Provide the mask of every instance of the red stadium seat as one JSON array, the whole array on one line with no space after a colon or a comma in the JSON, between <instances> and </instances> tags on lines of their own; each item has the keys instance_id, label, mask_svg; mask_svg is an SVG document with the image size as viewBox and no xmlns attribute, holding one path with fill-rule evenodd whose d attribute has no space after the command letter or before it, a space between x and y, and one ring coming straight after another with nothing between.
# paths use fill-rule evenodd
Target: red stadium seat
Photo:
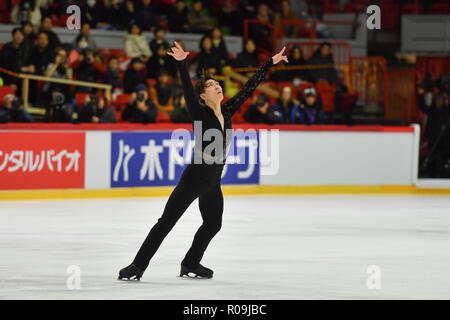
<instances>
[{"instance_id":1,"label":"red stadium seat","mask_svg":"<svg viewBox=\"0 0 450 320\"><path fill-rule=\"evenodd\" d=\"M417 11L416 10L416 5L414 4L404 4L402 8L402 14L422 14L424 11L423 6L422 4L418 4Z\"/></svg>"},{"instance_id":2,"label":"red stadium seat","mask_svg":"<svg viewBox=\"0 0 450 320\"><path fill-rule=\"evenodd\" d=\"M118 48L110 48L109 51L109 55L114 55L120 58L124 58L127 57L125 52L124 49Z\"/></svg>"},{"instance_id":3,"label":"red stadium seat","mask_svg":"<svg viewBox=\"0 0 450 320\"><path fill-rule=\"evenodd\" d=\"M171 122L171 121L170 117L168 113L163 111L159 111L156 120L157 123L166 122L164 123Z\"/></svg>"},{"instance_id":4,"label":"red stadium seat","mask_svg":"<svg viewBox=\"0 0 450 320\"><path fill-rule=\"evenodd\" d=\"M153 87L156 83L156 79L151 78L147 78L147 84L148 88L149 88Z\"/></svg>"},{"instance_id":5,"label":"red stadium seat","mask_svg":"<svg viewBox=\"0 0 450 320\"><path fill-rule=\"evenodd\" d=\"M7 86L1 86L0 89L0 105L3 105L3 98L8 94L15 94L14 90L11 87Z\"/></svg>"},{"instance_id":6,"label":"red stadium seat","mask_svg":"<svg viewBox=\"0 0 450 320\"><path fill-rule=\"evenodd\" d=\"M86 97L90 95L89 93L76 93L75 95L75 99L76 107L79 108L84 102L86 98Z\"/></svg>"},{"instance_id":7,"label":"red stadium seat","mask_svg":"<svg viewBox=\"0 0 450 320\"><path fill-rule=\"evenodd\" d=\"M323 111L326 112L333 112L335 108L334 103L334 99L335 89L333 85L331 85L326 81L318 81L315 87L317 94L319 94L321 98L322 102Z\"/></svg>"},{"instance_id":8,"label":"red stadium seat","mask_svg":"<svg viewBox=\"0 0 450 320\"><path fill-rule=\"evenodd\" d=\"M333 4L325 4L321 6L321 10L322 14L329 13L340 13L341 11L340 5L335 3Z\"/></svg>"},{"instance_id":9,"label":"red stadium seat","mask_svg":"<svg viewBox=\"0 0 450 320\"><path fill-rule=\"evenodd\" d=\"M399 5L397 4L386 4L382 6L381 7L381 13L382 17L381 22L381 26L382 30L391 30L395 29L398 25L399 21Z\"/></svg>"},{"instance_id":10,"label":"red stadium seat","mask_svg":"<svg viewBox=\"0 0 450 320\"><path fill-rule=\"evenodd\" d=\"M303 91L307 88L314 87L314 84L311 82L303 82L299 84L298 89L299 93L302 95L303 95Z\"/></svg>"},{"instance_id":11,"label":"red stadium seat","mask_svg":"<svg viewBox=\"0 0 450 320\"><path fill-rule=\"evenodd\" d=\"M450 11L450 3L434 3L431 8L430 10L430 14L448 14Z\"/></svg>"},{"instance_id":12,"label":"red stadium seat","mask_svg":"<svg viewBox=\"0 0 450 320\"><path fill-rule=\"evenodd\" d=\"M346 3L344 6L343 12L348 13L354 13L365 12L366 8L365 5L357 3Z\"/></svg>"},{"instance_id":13,"label":"red stadium seat","mask_svg":"<svg viewBox=\"0 0 450 320\"><path fill-rule=\"evenodd\" d=\"M114 104L121 106L126 106L126 103L127 105L130 99L131 95L132 94L119 94L118 96L117 94L116 101L115 99Z\"/></svg>"}]
</instances>

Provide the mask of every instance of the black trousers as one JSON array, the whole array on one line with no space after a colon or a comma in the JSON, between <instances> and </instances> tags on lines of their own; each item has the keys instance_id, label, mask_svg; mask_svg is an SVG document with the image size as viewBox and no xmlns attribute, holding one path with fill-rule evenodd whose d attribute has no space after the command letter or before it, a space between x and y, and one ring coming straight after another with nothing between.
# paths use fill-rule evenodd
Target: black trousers
<instances>
[{"instance_id":1,"label":"black trousers","mask_svg":"<svg viewBox=\"0 0 450 320\"><path fill-rule=\"evenodd\" d=\"M150 260L156 252L164 239L192 202L199 197L199 207L203 221L196 233L191 246L184 258L182 263L189 267L194 268L198 266L209 243L221 228L222 223L223 203L223 196L220 181L220 172L214 168L214 172L205 172L199 165L189 164L183 173L178 184L172 192L166 204L162 215L150 231L138 252L133 262L139 269L144 270L148 267Z\"/></svg>"}]
</instances>

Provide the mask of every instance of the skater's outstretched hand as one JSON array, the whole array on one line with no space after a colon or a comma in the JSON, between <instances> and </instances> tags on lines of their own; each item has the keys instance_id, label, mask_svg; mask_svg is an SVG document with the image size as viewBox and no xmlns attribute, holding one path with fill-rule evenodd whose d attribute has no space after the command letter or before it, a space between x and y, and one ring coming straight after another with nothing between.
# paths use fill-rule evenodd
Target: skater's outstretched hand
<instances>
[{"instance_id":1,"label":"skater's outstretched hand","mask_svg":"<svg viewBox=\"0 0 450 320\"><path fill-rule=\"evenodd\" d=\"M172 56L177 60L179 61L183 60L187 57L190 52L185 52L181 46L175 41L174 40L175 47L173 47L171 48L172 52L168 52L166 53Z\"/></svg>"},{"instance_id":2,"label":"skater's outstretched hand","mask_svg":"<svg viewBox=\"0 0 450 320\"><path fill-rule=\"evenodd\" d=\"M283 61L288 62L287 56L283 55L284 52L286 48L285 45L280 52L272 57L273 61L273 64L277 64L278 62Z\"/></svg>"}]
</instances>

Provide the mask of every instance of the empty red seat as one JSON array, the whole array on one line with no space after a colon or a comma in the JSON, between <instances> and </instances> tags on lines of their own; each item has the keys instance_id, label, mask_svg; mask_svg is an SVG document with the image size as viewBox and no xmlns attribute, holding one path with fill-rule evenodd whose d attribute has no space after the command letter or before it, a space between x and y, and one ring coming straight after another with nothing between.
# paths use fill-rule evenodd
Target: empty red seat
<instances>
[{"instance_id":1,"label":"empty red seat","mask_svg":"<svg viewBox=\"0 0 450 320\"><path fill-rule=\"evenodd\" d=\"M404 4L402 8L402 14L422 14L424 10L422 4L418 4L416 8L416 5L414 4Z\"/></svg>"},{"instance_id":2,"label":"empty red seat","mask_svg":"<svg viewBox=\"0 0 450 320\"><path fill-rule=\"evenodd\" d=\"M156 116L156 121L157 123L166 122L171 122L170 115L168 113L163 111L159 111L157 117Z\"/></svg>"},{"instance_id":3,"label":"empty red seat","mask_svg":"<svg viewBox=\"0 0 450 320\"><path fill-rule=\"evenodd\" d=\"M118 96L117 94L116 101L115 99L114 104L121 106L125 106L129 102L131 95L132 94L119 94Z\"/></svg>"},{"instance_id":4,"label":"empty red seat","mask_svg":"<svg viewBox=\"0 0 450 320\"><path fill-rule=\"evenodd\" d=\"M382 6L381 7L381 13L382 17L381 22L381 26L382 30L391 30L395 29L398 25L399 21L399 5L397 4L386 4Z\"/></svg>"},{"instance_id":5,"label":"empty red seat","mask_svg":"<svg viewBox=\"0 0 450 320\"><path fill-rule=\"evenodd\" d=\"M333 112L335 108L334 105L334 99L335 89L333 85L331 85L326 81L318 81L315 87L317 94L321 96L320 97L322 102L323 111L326 112Z\"/></svg>"},{"instance_id":6,"label":"empty red seat","mask_svg":"<svg viewBox=\"0 0 450 320\"><path fill-rule=\"evenodd\" d=\"M341 11L340 5L335 3L333 4L325 4L321 6L321 10L322 14L329 13L340 13Z\"/></svg>"},{"instance_id":7,"label":"empty red seat","mask_svg":"<svg viewBox=\"0 0 450 320\"><path fill-rule=\"evenodd\" d=\"M126 57L126 53L125 53L124 49L118 48L110 48L109 51L109 55L114 55L120 58L122 58Z\"/></svg>"},{"instance_id":8,"label":"empty red seat","mask_svg":"<svg viewBox=\"0 0 450 320\"><path fill-rule=\"evenodd\" d=\"M431 14L448 14L450 11L450 3L434 3L431 8L430 11Z\"/></svg>"},{"instance_id":9,"label":"empty red seat","mask_svg":"<svg viewBox=\"0 0 450 320\"><path fill-rule=\"evenodd\" d=\"M365 12L366 8L366 6L362 4L358 3L346 3L344 6L343 12L348 13L354 13Z\"/></svg>"}]
</instances>

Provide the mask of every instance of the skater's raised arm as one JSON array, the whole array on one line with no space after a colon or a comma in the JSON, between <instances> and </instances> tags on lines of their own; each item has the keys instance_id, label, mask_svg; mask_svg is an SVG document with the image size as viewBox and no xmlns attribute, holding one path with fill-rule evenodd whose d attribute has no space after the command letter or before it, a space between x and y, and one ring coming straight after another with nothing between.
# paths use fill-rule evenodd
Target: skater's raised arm
<instances>
[{"instance_id":1,"label":"skater's raised arm","mask_svg":"<svg viewBox=\"0 0 450 320\"><path fill-rule=\"evenodd\" d=\"M230 110L230 114L234 114L240 107L251 95L265 77L268 71L271 66L276 64L281 61L288 62L287 56L283 55L285 48L285 46L279 53L268 59L264 63L254 75L250 78L239 92L235 96L224 103L224 107Z\"/></svg>"},{"instance_id":2,"label":"skater's raised arm","mask_svg":"<svg viewBox=\"0 0 450 320\"><path fill-rule=\"evenodd\" d=\"M174 41L175 47L171 48L172 52L166 52L177 60L176 61L177 67L179 71L182 84L183 91L186 102L187 108L191 116L192 120L199 119L201 118L202 111L202 107L199 103L198 98L193 87L191 79L187 69L187 57L190 52L185 52L182 48L178 43Z\"/></svg>"}]
</instances>

